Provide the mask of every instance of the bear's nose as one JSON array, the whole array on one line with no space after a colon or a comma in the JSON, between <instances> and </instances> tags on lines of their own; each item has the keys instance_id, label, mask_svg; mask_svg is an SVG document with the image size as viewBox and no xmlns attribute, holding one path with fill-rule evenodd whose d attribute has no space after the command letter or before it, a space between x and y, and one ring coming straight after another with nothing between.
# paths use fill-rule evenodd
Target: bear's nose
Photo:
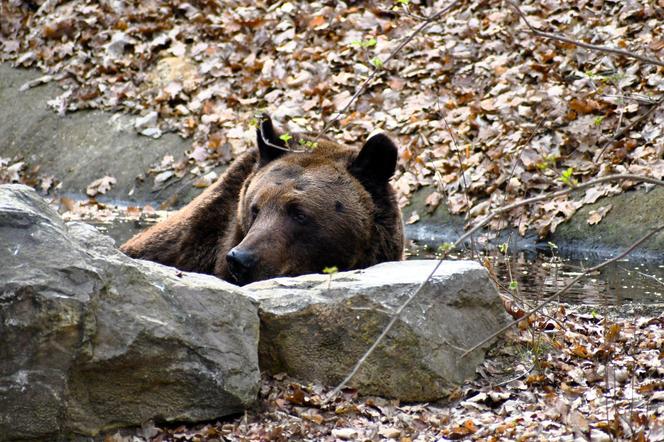
<instances>
[{"instance_id":1,"label":"bear's nose","mask_svg":"<svg viewBox=\"0 0 664 442\"><path fill-rule=\"evenodd\" d=\"M256 255L249 251L233 248L226 256L227 261L231 272L240 282L245 279L254 267L257 260Z\"/></svg>"}]
</instances>

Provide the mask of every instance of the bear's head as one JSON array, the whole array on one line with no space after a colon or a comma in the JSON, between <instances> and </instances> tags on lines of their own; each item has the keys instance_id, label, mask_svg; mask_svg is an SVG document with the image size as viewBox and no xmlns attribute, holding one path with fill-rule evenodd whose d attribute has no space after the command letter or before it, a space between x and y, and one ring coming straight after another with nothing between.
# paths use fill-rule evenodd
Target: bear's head
<instances>
[{"instance_id":1,"label":"bear's head","mask_svg":"<svg viewBox=\"0 0 664 442\"><path fill-rule=\"evenodd\" d=\"M288 143L278 135L269 117L264 116L257 130L258 157L256 169L246 180L240 193L234 239L222 249L226 255L217 259L217 274L242 284L278 276L292 276L310 273L320 273L327 267L337 267L340 271L367 267L382 261L401 260L403 252L403 227L400 213L389 181L395 170L397 159L397 148L387 136L380 134L370 137L359 151L327 140L315 142L311 139L295 137Z\"/></svg>"}]
</instances>

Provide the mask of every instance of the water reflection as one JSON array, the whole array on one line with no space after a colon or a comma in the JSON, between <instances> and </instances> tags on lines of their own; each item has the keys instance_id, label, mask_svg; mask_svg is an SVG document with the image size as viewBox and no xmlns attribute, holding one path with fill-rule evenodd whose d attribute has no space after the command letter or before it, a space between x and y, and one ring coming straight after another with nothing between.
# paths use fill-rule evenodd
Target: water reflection
<instances>
[{"instance_id":1,"label":"water reflection","mask_svg":"<svg viewBox=\"0 0 664 442\"><path fill-rule=\"evenodd\" d=\"M509 292L528 301L538 301L553 295L585 270L605 261L594 257L563 257L551 252L520 252L504 254L497 252L482 252L475 258L481 261L495 276L502 291ZM611 264L579 281L560 297L561 302L575 304L598 305L619 305L628 303L651 304L664 303L664 264L653 262L631 261L627 258ZM440 256L428 246L411 242L407 252L408 259L430 259ZM472 259L470 251L448 255L448 259Z\"/></svg>"}]
</instances>

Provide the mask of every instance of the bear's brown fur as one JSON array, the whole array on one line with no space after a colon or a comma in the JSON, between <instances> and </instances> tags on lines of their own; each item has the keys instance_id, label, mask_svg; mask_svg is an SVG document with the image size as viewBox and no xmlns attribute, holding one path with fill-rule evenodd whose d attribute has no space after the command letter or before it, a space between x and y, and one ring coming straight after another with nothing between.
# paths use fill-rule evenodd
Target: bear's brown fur
<instances>
[{"instance_id":1,"label":"bear's brown fur","mask_svg":"<svg viewBox=\"0 0 664 442\"><path fill-rule=\"evenodd\" d=\"M222 177L186 206L164 221L138 234L121 246L121 250L130 256L154 261L188 271L213 274L226 280L242 284L277 276L291 276L322 271L326 267L336 266L340 270L363 268L380 262L403 259L403 224L393 190L388 182L396 168L397 148L385 135L379 134L369 138L361 150L346 147L327 140L320 140L310 152L293 152L277 134L269 118L265 115L257 131L258 148L250 150L234 161ZM313 141L295 138L289 142L290 147L314 146Z\"/></svg>"}]
</instances>

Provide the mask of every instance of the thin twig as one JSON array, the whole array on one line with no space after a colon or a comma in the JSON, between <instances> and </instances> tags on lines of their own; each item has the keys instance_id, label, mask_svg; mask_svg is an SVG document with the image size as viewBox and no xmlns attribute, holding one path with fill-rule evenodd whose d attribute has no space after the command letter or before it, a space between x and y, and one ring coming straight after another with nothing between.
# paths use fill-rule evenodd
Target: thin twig
<instances>
[{"instance_id":1,"label":"thin twig","mask_svg":"<svg viewBox=\"0 0 664 442\"><path fill-rule=\"evenodd\" d=\"M433 268L433 269L425 279L409 296L401 305L394 314L389 322L378 337L371 346L359 360L351 371L337 387L323 400L323 404L327 403L332 398L340 392L345 386L355 375L359 369L382 341L383 339L392 328L398 319L399 319L402 312L410 303L422 289L431 279L443 262L442 257Z\"/></svg>"},{"instance_id":2,"label":"thin twig","mask_svg":"<svg viewBox=\"0 0 664 442\"><path fill-rule=\"evenodd\" d=\"M520 10L518 6L511 1L507 0L507 4L514 8L521 18L532 32L537 35L544 38L561 41L567 43L587 49L595 51L620 55L624 57L636 59L643 62L664 67L664 62L657 59L633 53L625 50L601 46L585 43L554 34L545 32L533 27L527 19L524 13Z\"/></svg>"},{"instance_id":3,"label":"thin twig","mask_svg":"<svg viewBox=\"0 0 664 442\"><path fill-rule=\"evenodd\" d=\"M621 259L629 254L644 242L664 229L664 224L654 229L631 245L627 250L617 256L585 270L559 291L549 296L540 304L536 307L526 312L524 316L509 323L474 346L461 355L460 359L464 358L476 350L489 342L501 334L520 322L527 319L531 315L537 312L561 295L567 291L576 283L590 273L597 271L608 265Z\"/></svg>"},{"instance_id":4,"label":"thin twig","mask_svg":"<svg viewBox=\"0 0 664 442\"><path fill-rule=\"evenodd\" d=\"M464 170L463 161L461 157L461 153L455 136L443 113L439 110L441 118L442 118L454 144L457 158L459 163L459 167L461 172L461 181L463 186L464 194L468 208L470 209L471 205L470 202L470 198L468 194L468 185L466 181L466 175ZM475 246L475 242L472 234L470 238L471 244L471 253L473 258L475 258L476 252ZM437 102L440 104L440 101Z\"/></svg>"},{"instance_id":5,"label":"thin twig","mask_svg":"<svg viewBox=\"0 0 664 442\"><path fill-rule=\"evenodd\" d=\"M400 317L402 312L421 291L437 271L442 264L449 251L455 248L481 228L497 215L521 206L546 199L553 198L567 194L575 190L579 190L600 183L610 181L630 180L648 182L659 185L664 186L664 181L657 180L653 178L642 176L624 174L626 175L614 175L592 180L569 189L558 191L516 202L504 207L496 209L489 214L474 227L455 241L452 248L445 250L435 266L425 279L407 298L394 313L392 318L371 346L357 362L351 371L335 389L323 400L323 404L328 402L345 387L348 382L353 378L360 368L382 341L389 332ZM551 296L551 300L560 295L560 291ZM638 246L644 239L633 246Z\"/></svg>"},{"instance_id":6,"label":"thin twig","mask_svg":"<svg viewBox=\"0 0 664 442\"><path fill-rule=\"evenodd\" d=\"M520 379L527 375L533 371L536 365L532 365L528 370L526 370L519 375L515 377L501 382L495 385L495 387L501 387L515 381Z\"/></svg>"},{"instance_id":7,"label":"thin twig","mask_svg":"<svg viewBox=\"0 0 664 442\"><path fill-rule=\"evenodd\" d=\"M420 33L427 27L440 18L459 4L461 0L456 0L449 5L438 12L430 16L409 34L389 55L384 61L383 59L381 68L375 67L371 74L367 78L357 89L354 94L345 106L339 111L335 115L331 120L327 122L317 135L315 139L316 141L344 114L365 90L371 81L373 81L379 73L383 72L383 67L390 61L408 44Z\"/></svg>"},{"instance_id":8,"label":"thin twig","mask_svg":"<svg viewBox=\"0 0 664 442\"><path fill-rule=\"evenodd\" d=\"M657 278L656 276L647 274L637 270L630 270L623 267L620 268L624 271L629 272L630 272L634 271L636 273L653 280L659 284L663 286L664 286L664 282Z\"/></svg>"},{"instance_id":9,"label":"thin twig","mask_svg":"<svg viewBox=\"0 0 664 442\"><path fill-rule=\"evenodd\" d=\"M455 242L455 246L483 227L496 216L522 206L545 200L551 199L566 195L575 191L584 189L605 182L631 180L650 183L664 187L664 181L649 177L629 174L618 174L599 178L562 190L544 194L539 196L515 202L509 205L495 209L489 213L486 217L481 220L470 230L463 235Z\"/></svg>"},{"instance_id":10,"label":"thin twig","mask_svg":"<svg viewBox=\"0 0 664 442\"><path fill-rule=\"evenodd\" d=\"M288 146L288 142L286 147L280 146L272 143L266 138L264 134L262 125L260 121L259 120L259 125L258 125L260 137L265 144L275 149L281 150L286 152L301 153L308 152L305 150L293 149Z\"/></svg>"},{"instance_id":11,"label":"thin twig","mask_svg":"<svg viewBox=\"0 0 664 442\"><path fill-rule=\"evenodd\" d=\"M610 139L605 142L602 147L600 151L593 159L594 162L597 163L604 153L608 147L612 145L617 140L621 138L631 129L654 113L654 112L664 101L664 94L660 99L652 103L651 102L651 107L648 111L631 123L624 128L619 131Z\"/></svg>"}]
</instances>

